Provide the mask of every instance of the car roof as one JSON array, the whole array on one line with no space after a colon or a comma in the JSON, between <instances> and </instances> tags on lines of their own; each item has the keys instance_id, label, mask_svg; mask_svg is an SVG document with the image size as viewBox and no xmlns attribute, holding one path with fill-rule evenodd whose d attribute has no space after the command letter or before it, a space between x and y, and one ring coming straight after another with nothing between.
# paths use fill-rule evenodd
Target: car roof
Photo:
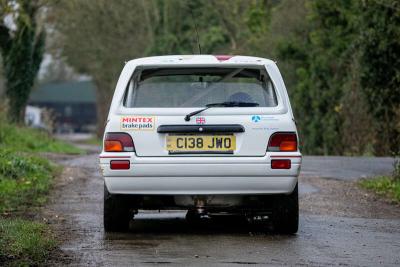
<instances>
[{"instance_id":1,"label":"car roof","mask_svg":"<svg viewBox=\"0 0 400 267\"><path fill-rule=\"evenodd\" d=\"M132 65L144 65L148 66L157 65L190 65L194 66L205 65L216 65L214 66L223 65L270 65L270 64L274 65L276 63L273 61L268 59L257 57L248 56L232 55L168 55L162 56L147 57L130 60L127 64Z\"/></svg>"}]
</instances>

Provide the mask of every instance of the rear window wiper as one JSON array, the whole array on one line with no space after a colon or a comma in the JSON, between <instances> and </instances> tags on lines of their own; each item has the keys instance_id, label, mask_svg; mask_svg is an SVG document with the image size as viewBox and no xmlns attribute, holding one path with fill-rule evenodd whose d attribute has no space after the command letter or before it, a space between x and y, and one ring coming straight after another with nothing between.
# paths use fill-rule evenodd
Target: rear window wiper
<instances>
[{"instance_id":1,"label":"rear window wiper","mask_svg":"<svg viewBox=\"0 0 400 267\"><path fill-rule=\"evenodd\" d=\"M205 108L195 111L190 113L185 116L185 121L190 121L190 119L191 117L200 113L210 108L215 107L255 107L260 105L258 103L248 102L221 102L219 103L212 103L205 105Z\"/></svg>"}]
</instances>

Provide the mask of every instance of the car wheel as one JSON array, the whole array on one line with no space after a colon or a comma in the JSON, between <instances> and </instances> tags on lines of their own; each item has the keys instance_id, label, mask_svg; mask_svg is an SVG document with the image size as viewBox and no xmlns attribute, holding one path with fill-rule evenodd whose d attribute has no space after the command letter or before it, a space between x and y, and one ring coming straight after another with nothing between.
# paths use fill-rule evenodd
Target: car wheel
<instances>
[{"instance_id":1,"label":"car wheel","mask_svg":"<svg viewBox=\"0 0 400 267\"><path fill-rule=\"evenodd\" d=\"M298 189L298 184L290 195L285 195L279 196L275 199L274 203L274 207L272 216L273 226L275 231L279 233L286 234L294 234L298 231L299 217Z\"/></svg>"},{"instance_id":2,"label":"car wheel","mask_svg":"<svg viewBox=\"0 0 400 267\"><path fill-rule=\"evenodd\" d=\"M104 207L103 216L104 228L105 232L121 232L129 230L129 223L131 218L133 218L133 214L129 206L129 202L127 196L114 194L110 194L105 185L104 186Z\"/></svg>"}]
</instances>

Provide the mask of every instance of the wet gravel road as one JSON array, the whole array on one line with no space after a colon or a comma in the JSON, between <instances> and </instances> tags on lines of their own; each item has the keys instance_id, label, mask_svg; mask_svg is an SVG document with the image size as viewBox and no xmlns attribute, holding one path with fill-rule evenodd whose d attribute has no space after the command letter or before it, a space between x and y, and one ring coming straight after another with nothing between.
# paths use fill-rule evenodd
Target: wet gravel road
<instances>
[{"instance_id":1,"label":"wet gravel road","mask_svg":"<svg viewBox=\"0 0 400 267\"><path fill-rule=\"evenodd\" d=\"M303 158L302 173L303 176L315 176L323 178L331 178L343 180L356 180L360 178L371 177L379 175L389 174L392 172L394 160L392 158L384 157L377 158L371 157L349 157L329 156L325 157L319 156L307 156Z\"/></svg>"},{"instance_id":2,"label":"wet gravel road","mask_svg":"<svg viewBox=\"0 0 400 267\"><path fill-rule=\"evenodd\" d=\"M400 266L400 211L399 207L376 198L372 195L359 189L353 179L391 171L391 159L385 159L318 157L306 157L300 182L301 193L300 198L300 229L297 235L289 236L274 234L253 224L229 218L216 221L205 220L199 225L191 225L184 220L185 212L141 212L132 224L130 233L118 234L104 234L102 223L102 213L103 183L97 165L97 153L75 157L54 158L66 166L53 191L51 203L44 209L43 216L50 223L61 240L61 250L56 252L50 265L101 266L150 266L154 265L185 266L189 265L196 266L287 265L302 265L323 266L332 265L369 266Z\"/></svg>"}]
</instances>

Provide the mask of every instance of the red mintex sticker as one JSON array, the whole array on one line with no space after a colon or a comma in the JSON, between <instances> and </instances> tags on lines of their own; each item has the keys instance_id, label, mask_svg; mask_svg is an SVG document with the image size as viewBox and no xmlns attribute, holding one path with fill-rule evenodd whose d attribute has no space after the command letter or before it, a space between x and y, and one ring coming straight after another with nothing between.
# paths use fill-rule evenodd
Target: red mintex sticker
<instances>
[{"instance_id":1,"label":"red mintex sticker","mask_svg":"<svg viewBox=\"0 0 400 267\"><path fill-rule=\"evenodd\" d=\"M120 126L121 130L154 130L155 126L155 117L153 116L123 116L125 117L121 117Z\"/></svg>"}]
</instances>

